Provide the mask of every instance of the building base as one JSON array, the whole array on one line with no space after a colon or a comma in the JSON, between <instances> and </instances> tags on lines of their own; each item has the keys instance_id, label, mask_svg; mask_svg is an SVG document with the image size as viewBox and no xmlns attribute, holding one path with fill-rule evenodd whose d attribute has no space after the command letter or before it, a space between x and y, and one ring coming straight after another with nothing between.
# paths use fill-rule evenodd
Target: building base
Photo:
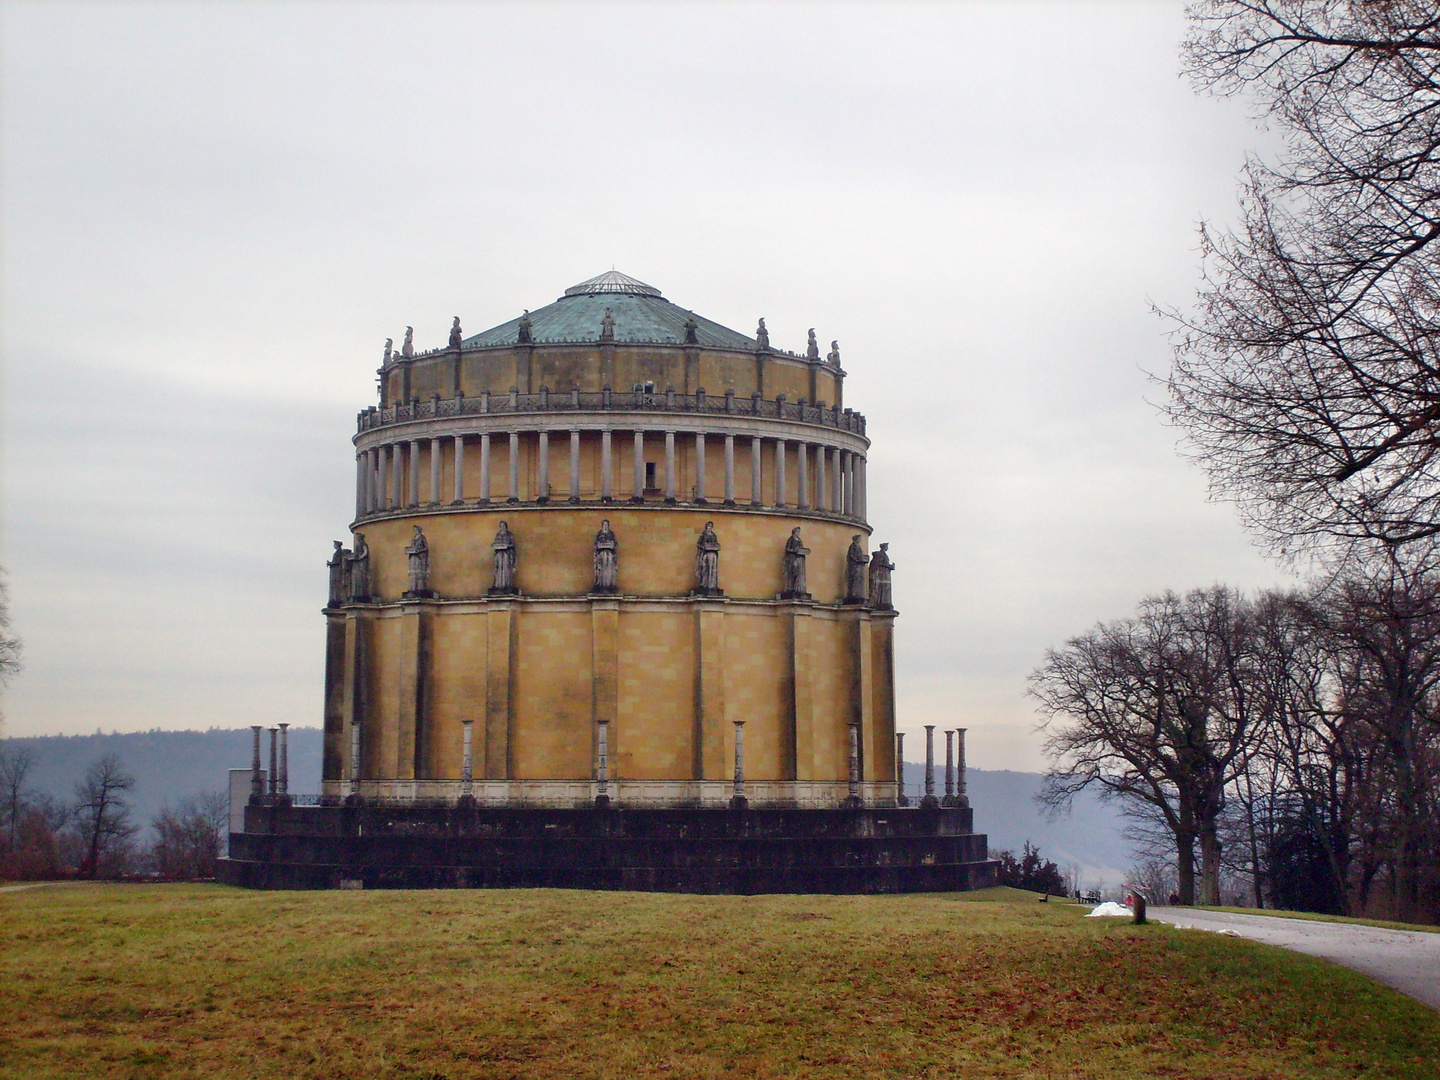
<instances>
[{"instance_id":1,"label":"building base","mask_svg":"<svg viewBox=\"0 0 1440 1080\"><path fill-rule=\"evenodd\" d=\"M996 864L988 859L986 836L972 832L969 808L878 809L618 808L545 809L444 806L372 806L250 806L245 811L245 832L230 834L230 856L219 863L218 882L266 889L369 888L490 888L543 887L729 894L790 893L882 893L962 891L995 885Z\"/></svg>"}]
</instances>

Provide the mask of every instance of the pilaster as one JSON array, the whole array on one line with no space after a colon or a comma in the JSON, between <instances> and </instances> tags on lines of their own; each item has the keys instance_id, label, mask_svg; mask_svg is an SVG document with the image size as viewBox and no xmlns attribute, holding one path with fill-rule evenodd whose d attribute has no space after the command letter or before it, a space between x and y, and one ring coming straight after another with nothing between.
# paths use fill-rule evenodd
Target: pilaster
<instances>
[{"instance_id":1,"label":"pilaster","mask_svg":"<svg viewBox=\"0 0 1440 1080\"><path fill-rule=\"evenodd\" d=\"M598 750L598 734L600 722L607 723L607 750L611 766L612 779L619 779L613 775L617 743L623 736L618 723L618 661L619 639L619 601L615 599L595 599L591 601L592 687L592 762Z\"/></svg>"},{"instance_id":2,"label":"pilaster","mask_svg":"<svg viewBox=\"0 0 1440 1080\"><path fill-rule=\"evenodd\" d=\"M693 778L699 780L722 780L727 778L726 740L727 730L724 689L725 675L725 604L702 600L696 604L695 726L693 739L694 765Z\"/></svg>"},{"instance_id":3,"label":"pilaster","mask_svg":"<svg viewBox=\"0 0 1440 1080\"><path fill-rule=\"evenodd\" d=\"M487 780L509 780L512 772L511 726L513 707L511 688L513 684L517 605L492 602L487 613L488 640L484 775Z\"/></svg>"},{"instance_id":4,"label":"pilaster","mask_svg":"<svg viewBox=\"0 0 1440 1080\"><path fill-rule=\"evenodd\" d=\"M344 777L346 672L346 616L340 611L326 611L326 649L325 654L322 771L322 781L339 781Z\"/></svg>"},{"instance_id":5,"label":"pilaster","mask_svg":"<svg viewBox=\"0 0 1440 1080\"><path fill-rule=\"evenodd\" d=\"M398 684L399 689L395 776L399 779L423 779L426 744L431 735L427 728L427 710L429 693L430 645L433 633L432 616L424 607L417 607L405 612L400 618L400 646Z\"/></svg>"}]
</instances>

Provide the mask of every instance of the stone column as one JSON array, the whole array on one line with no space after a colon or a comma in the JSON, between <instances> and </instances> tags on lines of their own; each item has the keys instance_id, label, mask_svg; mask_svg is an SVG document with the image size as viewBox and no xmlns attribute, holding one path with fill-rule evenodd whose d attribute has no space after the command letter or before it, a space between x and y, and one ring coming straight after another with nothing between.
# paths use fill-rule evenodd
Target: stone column
<instances>
[{"instance_id":1,"label":"stone column","mask_svg":"<svg viewBox=\"0 0 1440 1080\"><path fill-rule=\"evenodd\" d=\"M403 507L403 476L402 472L403 462L403 444L397 443L391 446L391 496L389 500L389 506L398 509Z\"/></svg>"},{"instance_id":2,"label":"stone column","mask_svg":"<svg viewBox=\"0 0 1440 1080\"><path fill-rule=\"evenodd\" d=\"M487 504L491 501L491 437L489 432L481 435L480 486L480 503Z\"/></svg>"},{"instance_id":3,"label":"stone column","mask_svg":"<svg viewBox=\"0 0 1440 1080\"><path fill-rule=\"evenodd\" d=\"M536 501L544 503L549 501L549 432L541 430L538 434L538 489Z\"/></svg>"},{"instance_id":4,"label":"stone column","mask_svg":"<svg viewBox=\"0 0 1440 1080\"><path fill-rule=\"evenodd\" d=\"M514 503L519 503L519 455L520 437L519 433L511 431L509 435L509 473L507 502Z\"/></svg>"},{"instance_id":5,"label":"stone column","mask_svg":"<svg viewBox=\"0 0 1440 1080\"><path fill-rule=\"evenodd\" d=\"M694 436L695 454L696 463L695 468L696 481L695 490L695 502L701 504L706 503L706 447L705 436L703 432L697 431Z\"/></svg>"},{"instance_id":6,"label":"stone column","mask_svg":"<svg viewBox=\"0 0 1440 1080\"><path fill-rule=\"evenodd\" d=\"M268 802L273 805L278 789L278 731L276 727L269 728L270 740L268 792Z\"/></svg>"},{"instance_id":7,"label":"stone column","mask_svg":"<svg viewBox=\"0 0 1440 1080\"><path fill-rule=\"evenodd\" d=\"M826 510L828 505L826 475L826 448L822 445L817 445L815 450L816 476L815 509L822 512Z\"/></svg>"},{"instance_id":8,"label":"stone column","mask_svg":"<svg viewBox=\"0 0 1440 1080\"><path fill-rule=\"evenodd\" d=\"M365 508L367 513L373 512L379 508L378 492L379 486L377 475L378 463L378 451L373 448L366 451Z\"/></svg>"},{"instance_id":9,"label":"stone column","mask_svg":"<svg viewBox=\"0 0 1440 1080\"><path fill-rule=\"evenodd\" d=\"M957 806L964 807L970 807L967 792L966 773L965 728L957 728L956 732L957 736L957 788L955 801Z\"/></svg>"},{"instance_id":10,"label":"stone column","mask_svg":"<svg viewBox=\"0 0 1440 1080\"><path fill-rule=\"evenodd\" d=\"M744 786L744 762L743 733L744 721L733 721L735 730L734 745L734 770L731 806L738 809L743 808L747 805Z\"/></svg>"},{"instance_id":11,"label":"stone column","mask_svg":"<svg viewBox=\"0 0 1440 1080\"><path fill-rule=\"evenodd\" d=\"M420 441L411 439L408 446L409 468L409 490L406 505L414 507L419 505L420 469Z\"/></svg>"},{"instance_id":12,"label":"stone column","mask_svg":"<svg viewBox=\"0 0 1440 1080\"><path fill-rule=\"evenodd\" d=\"M599 719L597 723L597 766L596 770L597 788L597 793L595 801L597 806L604 806L609 803L608 786L608 719Z\"/></svg>"},{"instance_id":13,"label":"stone column","mask_svg":"<svg viewBox=\"0 0 1440 1080\"><path fill-rule=\"evenodd\" d=\"M938 805L934 792L935 784L934 749L934 733L935 725L924 725L926 734L926 756L924 780L924 796L921 803L921 807L930 807Z\"/></svg>"},{"instance_id":14,"label":"stone column","mask_svg":"<svg viewBox=\"0 0 1440 1080\"><path fill-rule=\"evenodd\" d=\"M855 465L856 455L851 452L845 452L845 515L852 517L856 517L855 486Z\"/></svg>"},{"instance_id":15,"label":"stone column","mask_svg":"<svg viewBox=\"0 0 1440 1080\"><path fill-rule=\"evenodd\" d=\"M644 431L635 431L633 440L634 448L633 476L634 474L632 498L635 501L643 501L645 475L644 458Z\"/></svg>"},{"instance_id":16,"label":"stone column","mask_svg":"<svg viewBox=\"0 0 1440 1080\"><path fill-rule=\"evenodd\" d=\"M666 430L665 435L665 502L673 504L676 500L676 468L675 437L676 433L672 430Z\"/></svg>"},{"instance_id":17,"label":"stone column","mask_svg":"<svg viewBox=\"0 0 1440 1080\"><path fill-rule=\"evenodd\" d=\"M463 504L464 443L464 435L455 435L453 441L454 446L453 455L453 504Z\"/></svg>"},{"instance_id":18,"label":"stone column","mask_svg":"<svg viewBox=\"0 0 1440 1080\"><path fill-rule=\"evenodd\" d=\"M279 730L278 795L282 801L288 802L288 723L279 723Z\"/></svg>"},{"instance_id":19,"label":"stone column","mask_svg":"<svg viewBox=\"0 0 1440 1080\"><path fill-rule=\"evenodd\" d=\"M351 723L351 763L350 772L351 794L358 795L361 770L361 726L358 720Z\"/></svg>"},{"instance_id":20,"label":"stone column","mask_svg":"<svg viewBox=\"0 0 1440 1080\"><path fill-rule=\"evenodd\" d=\"M954 785L953 731L947 728L944 732L946 747L945 770L945 795L941 805L948 806L953 805L955 792Z\"/></svg>"},{"instance_id":21,"label":"stone column","mask_svg":"<svg viewBox=\"0 0 1440 1080\"><path fill-rule=\"evenodd\" d=\"M849 752L849 781L848 804L852 807L858 807L863 804L859 793L860 771L860 726L858 722L851 722L849 726L850 743Z\"/></svg>"},{"instance_id":22,"label":"stone column","mask_svg":"<svg viewBox=\"0 0 1440 1080\"><path fill-rule=\"evenodd\" d=\"M377 459L375 510L382 511L388 508L389 473L388 464L389 447L382 445L376 449Z\"/></svg>"},{"instance_id":23,"label":"stone column","mask_svg":"<svg viewBox=\"0 0 1440 1080\"><path fill-rule=\"evenodd\" d=\"M896 732L895 737L895 776L897 796L897 806L904 807L910 805L904 793L904 763L903 750L904 732Z\"/></svg>"},{"instance_id":24,"label":"stone column","mask_svg":"<svg viewBox=\"0 0 1440 1080\"><path fill-rule=\"evenodd\" d=\"M473 772L473 745L472 720L464 720L462 724L462 796L472 796Z\"/></svg>"},{"instance_id":25,"label":"stone column","mask_svg":"<svg viewBox=\"0 0 1440 1080\"><path fill-rule=\"evenodd\" d=\"M603 503L609 503L613 498L612 481L612 433L608 428L601 432L601 498Z\"/></svg>"},{"instance_id":26,"label":"stone column","mask_svg":"<svg viewBox=\"0 0 1440 1080\"><path fill-rule=\"evenodd\" d=\"M430 440L430 504L437 506L441 503L441 439L437 437Z\"/></svg>"},{"instance_id":27,"label":"stone column","mask_svg":"<svg viewBox=\"0 0 1440 1080\"><path fill-rule=\"evenodd\" d=\"M785 506L786 486L786 441L777 439L775 443L775 494L774 505L778 508Z\"/></svg>"},{"instance_id":28,"label":"stone column","mask_svg":"<svg viewBox=\"0 0 1440 1080\"><path fill-rule=\"evenodd\" d=\"M724 499L725 505L735 505L734 480L734 434L726 434L724 445L724 456L725 490Z\"/></svg>"},{"instance_id":29,"label":"stone column","mask_svg":"<svg viewBox=\"0 0 1440 1080\"><path fill-rule=\"evenodd\" d=\"M356 463L357 472L356 477L356 492L355 517L360 518L366 511L366 494L365 487L368 452L357 452Z\"/></svg>"},{"instance_id":30,"label":"stone column","mask_svg":"<svg viewBox=\"0 0 1440 1080\"><path fill-rule=\"evenodd\" d=\"M863 521L868 521L868 513L866 493L866 466L867 458L857 455L855 488L856 516Z\"/></svg>"},{"instance_id":31,"label":"stone column","mask_svg":"<svg viewBox=\"0 0 1440 1080\"><path fill-rule=\"evenodd\" d=\"M807 444L802 440L797 443L797 508L802 510L809 509L808 475Z\"/></svg>"},{"instance_id":32,"label":"stone column","mask_svg":"<svg viewBox=\"0 0 1440 1080\"><path fill-rule=\"evenodd\" d=\"M757 436L751 436L752 466L752 491L751 502L753 506L762 506L762 490L761 439Z\"/></svg>"},{"instance_id":33,"label":"stone column","mask_svg":"<svg viewBox=\"0 0 1440 1080\"><path fill-rule=\"evenodd\" d=\"M262 729L260 725L252 725L253 741L252 772L250 804L257 805L263 801L265 790L262 776L261 753L261 733Z\"/></svg>"},{"instance_id":34,"label":"stone column","mask_svg":"<svg viewBox=\"0 0 1440 1080\"><path fill-rule=\"evenodd\" d=\"M838 514L843 513L843 472L841 464L841 451L838 447L833 449L833 491L832 512Z\"/></svg>"},{"instance_id":35,"label":"stone column","mask_svg":"<svg viewBox=\"0 0 1440 1080\"><path fill-rule=\"evenodd\" d=\"M580 466L581 432L577 430L570 430L570 479L569 502L574 503L580 503Z\"/></svg>"}]
</instances>

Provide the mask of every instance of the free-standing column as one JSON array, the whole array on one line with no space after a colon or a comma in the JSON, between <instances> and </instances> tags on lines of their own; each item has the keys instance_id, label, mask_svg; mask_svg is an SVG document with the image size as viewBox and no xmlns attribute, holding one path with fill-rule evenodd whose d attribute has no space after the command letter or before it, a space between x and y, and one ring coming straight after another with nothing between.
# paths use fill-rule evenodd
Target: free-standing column
<instances>
[{"instance_id":1,"label":"free-standing column","mask_svg":"<svg viewBox=\"0 0 1440 1080\"><path fill-rule=\"evenodd\" d=\"M610 502L613 496L612 487L612 432L607 429L602 431L601 440L601 497L603 502Z\"/></svg>"},{"instance_id":2,"label":"free-standing column","mask_svg":"<svg viewBox=\"0 0 1440 1080\"><path fill-rule=\"evenodd\" d=\"M705 455L706 451L705 436L703 432L696 432L694 437L696 462L695 469L696 479L695 500L698 504L706 502L706 467Z\"/></svg>"},{"instance_id":3,"label":"free-standing column","mask_svg":"<svg viewBox=\"0 0 1440 1080\"><path fill-rule=\"evenodd\" d=\"M635 431L634 436L633 464L634 468L633 489L632 498L636 501L643 501L645 476L644 453L644 431Z\"/></svg>"},{"instance_id":4,"label":"free-standing column","mask_svg":"<svg viewBox=\"0 0 1440 1080\"><path fill-rule=\"evenodd\" d=\"M845 453L845 514L852 517L856 516L855 485L855 469L856 455L850 451Z\"/></svg>"},{"instance_id":5,"label":"free-standing column","mask_svg":"<svg viewBox=\"0 0 1440 1080\"><path fill-rule=\"evenodd\" d=\"M264 792L264 781L262 777L261 752L261 726L252 724L253 744L251 793L250 800L251 804L258 804L263 800Z\"/></svg>"},{"instance_id":6,"label":"free-standing column","mask_svg":"<svg viewBox=\"0 0 1440 1080\"><path fill-rule=\"evenodd\" d=\"M430 504L439 505L441 498L441 438L431 438L430 443Z\"/></svg>"},{"instance_id":7,"label":"free-standing column","mask_svg":"<svg viewBox=\"0 0 1440 1080\"><path fill-rule=\"evenodd\" d=\"M462 754L462 796L468 796L472 794L473 771L473 747L472 720L464 720L462 724L463 731Z\"/></svg>"},{"instance_id":8,"label":"free-standing column","mask_svg":"<svg viewBox=\"0 0 1440 1080\"><path fill-rule=\"evenodd\" d=\"M762 503L761 479L762 475L761 462L761 439L757 436L751 436L752 466L752 489L751 504L759 507Z\"/></svg>"},{"instance_id":9,"label":"free-standing column","mask_svg":"<svg viewBox=\"0 0 1440 1080\"><path fill-rule=\"evenodd\" d=\"M675 431L665 431L665 499L667 503L674 503L676 499L675 435Z\"/></svg>"},{"instance_id":10,"label":"free-standing column","mask_svg":"<svg viewBox=\"0 0 1440 1080\"><path fill-rule=\"evenodd\" d=\"M351 723L351 764L350 771L351 793L358 794L361 768L361 725L357 719Z\"/></svg>"},{"instance_id":11,"label":"free-standing column","mask_svg":"<svg viewBox=\"0 0 1440 1080\"><path fill-rule=\"evenodd\" d=\"M774 504L777 508L785 506L786 488L785 466L786 462L786 442L782 440L775 440L775 495Z\"/></svg>"},{"instance_id":12,"label":"free-standing column","mask_svg":"<svg viewBox=\"0 0 1440 1080\"><path fill-rule=\"evenodd\" d=\"M463 502L464 440L464 435L456 435L454 439L453 502L457 504Z\"/></svg>"},{"instance_id":13,"label":"free-standing column","mask_svg":"<svg viewBox=\"0 0 1440 1080\"><path fill-rule=\"evenodd\" d=\"M278 788L278 748L277 744L278 728L269 727L270 741L268 791L269 801L273 805Z\"/></svg>"},{"instance_id":14,"label":"free-standing column","mask_svg":"<svg viewBox=\"0 0 1440 1080\"><path fill-rule=\"evenodd\" d=\"M924 795L921 805L925 807L936 805L936 799L934 794L935 780L934 745L934 731L935 725L924 725L926 734L926 758L924 780Z\"/></svg>"},{"instance_id":15,"label":"free-standing column","mask_svg":"<svg viewBox=\"0 0 1440 1080\"><path fill-rule=\"evenodd\" d=\"M839 514L843 512L843 473L841 463L841 451L838 447L833 449L833 500L831 504L832 512Z\"/></svg>"},{"instance_id":16,"label":"free-standing column","mask_svg":"<svg viewBox=\"0 0 1440 1080\"><path fill-rule=\"evenodd\" d=\"M536 502L548 502L549 494L549 432L541 430L538 435L538 492Z\"/></svg>"},{"instance_id":17,"label":"free-standing column","mask_svg":"<svg viewBox=\"0 0 1440 1080\"><path fill-rule=\"evenodd\" d=\"M802 440L797 443L797 508L803 510L809 508L808 485L807 444Z\"/></svg>"},{"instance_id":18,"label":"free-standing column","mask_svg":"<svg viewBox=\"0 0 1440 1080\"><path fill-rule=\"evenodd\" d=\"M409 465L409 490L406 505L413 507L419 505L420 469L420 440L411 440L408 445Z\"/></svg>"},{"instance_id":19,"label":"free-standing column","mask_svg":"<svg viewBox=\"0 0 1440 1080\"><path fill-rule=\"evenodd\" d=\"M403 477L402 473L403 457L403 444L398 443L391 445L391 494L388 505L399 510L403 505Z\"/></svg>"},{"instance_id":20,"label":"free-standing column","mask_svg":"<svg viewBox=\"0 0 1440 1080\"><path fill-rule=\"evenodd\" d=\"M945 768L945 794L943 805L949 806L953 804L955 792L954 781L953 730L946 729L944 733L946 745Z\"/></svg>"},{"instance_id":21,"label":"free-standing column","mask_svg":"<svg viewBox=\"0 0 1440 1080\"><path fill-rule=\"evenodd\" d=\"M489 503L491 495L491 437L489 432L481 435L480 489L480 498L482 503Z\"/></svg>"},{"instance_id":22,"label":"free-standing column","mask_svg":"<svg viewBox=\"0 0 1440 1080\"><path fill-rule=\"evenodd\" d=\"M896 744L895 749L895 776L897 799L897 805L902 807L910 805L904 791L904 761L903 750L904 732L896 732L895 737Z\"/></svg>"},{"instance_id":23,"label":"free-standing column","mask_svg":"<svg viewBox=\"0 0 1440 1080\"><path fill-rule=\"evenodd\" d=\"M822 446L817 446L815 450L816 472L815 510L820 511L827 510L826 455L826 449Z\"/></svg>"},{"instance_id":24,"label":"free-standing column","mask_svg":"<svg viewBox=\"0 0 1440 1080\"><path fill-rule=\"evenodd\" d=\"M509 476L507 502L519 503L519 449L520 437L518 432L510 432L509 437Z\"/></svg>"},{"instance_id":25,"label":"free-standing column","mask_svg":"<svg viewBox=\"0 0 1440 1080\"><path fill-rule=\"evenodd\" d=\"M373 448L365 452L366 471L365 484L365 509L367 513L379 510L379 485L377 472L378 466L378 450Z\"/></svg>"},{"instance_id":26,"label":"free-standing column","mask_svg":"<svg viewBox=\"0 0 1440 1080\"><path fill-rule=\"evenodd\" d=\"M733 721L735 732L734 744L735 750L733 787L732 796L732 806L743 807L746 801L744 790L744 762L743 733L744 721Z\"/></svg>"},{"instance_id":27,"label":"free-standing column","mask_svg":"<svg viewBox=\"0 0 1440 1080\"><path fill-rule=\"evenodd\" d=\"M580 456L581 432L573 429L570 433L570 480L569 501L577 504L580 500Z\"/></svg>"},{"instance_id":28,"label":"free-standing column","mask_svg":"<svg viewBox=\"0 0 1440 1080\"><path fill-rule=\"evenodd\" d=\"M279 723L279 739L278 790L278 795L283 798L288 797L288 723Z\"/></svg>"},{"instance_id":29,"label":"free-standing column","mask_svg":"<svg viewBox=\"0 0 1440 1080\"><path fill-rule=\"evenodd\" d=\"M956 732L957 738L957 782L956 805L962 807L970 807L967 792L966 773L965 728L957 728Z\"/></svg>"},{"instance_id":30,"label":"free-standing column","mask_svg":"<svg viewBox=\"0 0 1440 1080\"><path fill-rule=\"evenodd\" d=\"M596 804L602 806L609 803L608 788L608 719L598 719L597 724L597 756L596 773L597 787Z\"/></svg>"},{"instance_id":31,"label":"free-standing column","mask_svg":"<svg viewBox=\"0 0 1440 1080\"><path fill-rule=\"evenodd\" d=\"M381 446L376 449L377 463L374 507L375 511L382 511L388 508L388 485L389 481L388 462L388 446Z\"/></svg>"},{"instance_id":32,"label":"free-standing column","mask_svg":"<svg viewBox=\"0 0 1440 1080\"><path fill-rule=\"evenodd\" d=\"M366 452L358 452L356 458L356 489L355 514L357 518L363 515L365 511L365 474Z\"/></svg>"},{"instance_id":33,"label":"free-standing column","mask_svg":"<svg viewBox=\"0 0 1440 1080\"><path fill-rule=\"evenodd\" d=\"M855 489L856 515L862 521L868 520L866 492L866 457L857 455Z\"/></svg>"},{"instance_id":34,"label":"free-standing column","mask_svg":"<svg viewBox=\"0 0 1440 1080\"><path fill-rule=\"evenodd\" d=\"M724 465L725 479L724 500L726 505L734 505L734 438L733 434L726 434L724 445Z\"/></svg>"},{"instance_id":35,"label":"free-standing column","mask_svg":"<svg viewBox=\"0 0 1440 1080\"><path fill-rule=\"evenodd\" d=\"M859 806L861 802L859 794L860 766L860 726L858 722L852 722L849 726L850 743L849 748L849 780L848 803L852 806Z\"/></svg>"}]
</instances>

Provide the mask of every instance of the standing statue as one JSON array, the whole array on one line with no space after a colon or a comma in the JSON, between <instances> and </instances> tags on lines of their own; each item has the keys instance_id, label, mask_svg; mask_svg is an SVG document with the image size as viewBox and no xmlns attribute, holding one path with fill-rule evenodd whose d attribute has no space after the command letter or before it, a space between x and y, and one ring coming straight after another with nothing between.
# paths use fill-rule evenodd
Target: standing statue
<instances>
[{"instance_id":1,"label":"standing statue","mask_svg":"<svg viewBox=\"0 0 1440 1080\"><path fill-rule=\"evenodd\" d=\"M354 548L348 557L346 575L349 591L350 601L360 603L368 603L371 599L370 569L368 548L363 534L355 533Z\"/></svg>"},{"instance_id":2,"label":"standing statue","mask_svg":"<svg viewBox=\"0 0 1440 1080\"><path fill-rule=\"evenodd\" d=\"M454 316L449 336L448 347L454 349L460 348L462 337L462 332L459 316Z\"/></svg>"},{"instance_id":3,"label":"standing statue","mask_svg":"<svg viewBox=\"0 0 1440 1080\"><path fill-rule=\"evenodd\" d=\"M852 538L852 542L847 552L845 604L864 604L867 598L867 575L866 564L871 561L863 546L861 534L855 534Z\"/></svg>"},{"instance_id":4,"label":"standing statue","mask_svg":"<svg viewBox=\"0 0 1440 1080\"><path fill-rule=\"evenodd\" d=\"M760 318L756 333L756 337L759 349L766 350L770 349L770 340L764 317Z\"/></svg>"},{"instance_id":5,"label":"standing statue","mask_svg":"<svg viewBox=\"0 0 1440 1080\"><path fill-rule=\"evenodd\" d=\"M881 543L878 550L873 554L870 564L869 581L869 592L870 606L878 610L893 610L891 576L894 566L888 555L888 543Z\"/></svg>"},{"instance_id":6,"label":"standing statue","mask_svg":"<svg viewBox=\"0 0 1440 1080\"><path fill-rule=\"evenodd\" d=\"M820 355L814 327L810 328L808 332L807 348L806 355L807 359L818 360Z\"/></svg>"},{"instance_id":7,"label":"standing statue","mask_svg":"<svg viewBox=\"0 0 1440 1080\"><path fill-rule=\"evenodd\" d=\"M394 356L393 347L393 338L386 338L382 362L382 367L389 367L393 361Z\"/></svg>"},{"instance_id":8,"label":"standing statue","mask_svg":"<svg viewBox=\"0 0 1440 1080\"><path fill-rule=\"evenodd\" d=\"M517 330L517 343L529 343L533 342L533 328L528 309L525 309L519 322Z\"/></svg>"},{"instance_id":9,"label":"standing statue","mask_svg":"<svg viewBox=\"0 0 1440 1080\"><path fill-rule=\"evenodd\" d=\"M413 327L407 326L402 345L401 354L402 358L409 358L413 356Z\"/></svg>"},{"instance_id":10,"label":"standing statue","mask_svg":"<svg viewBox=\"0 0 1440 1080\"><path fill-rule=\"evenodd\" d=\"M837 340L832 340L831 349L826 358L828 363L837 368L840 366L840 354Z\"/></svg>"},{"instance_id":11,"label":"standing statue","mask_svg":"<svg viewBox=\"0 0 1440 1080\"><path fill-rule=\"evenodd\" d=\"M615 337L615 321L611 309L607 307L601 321L600 341L614 341Z\"/></svg>"},{"instance_id":12,"label":"standing statue","mask_svg":"<svg viewBox=\"0 0 1440 1080\"><path fill-rule=\"evenodd\" d=\"M409 586L407 595L420 597L430 595L428 587L429 562L428 543L419 525L414 525L411 544L404 550L408 557Z\"/></svg>"},{"instance_id":13,"label":"standing statue","mask_svg":"<svg viewBox=\"0 0 1440 1080\"><path fill-rule=\"evenodd\" d=\"M684 325L684 344L698 344L698 324L693 314L690 312Z\"/></svg>"},{"instance_id":14,"label":"standing statue","mask_svg":"<svg viewBox=\"0 0 1440 1080\"><path fill-rule=\"evenodd\" d=\"M342 547L341 541L335 539L333 555L327 562L329 573L328 607L336 607L346 602L346 564L352 555L351 551Z\"/></svg>"},{"instance_id":15,"label":"standing statue","mask_svg":"<svg viewBox=\"0 0 1440 1080\"><path fill-rule=\"evenodd\" d=\"M800 536L800 526L792 528L790 536L786 541L783 559L783 599L811 599L807 590L806 573L806 556L811 552L804 544Z\"/></svg>"},{"instance_id":16,"label":"standing statue","mask_svg":"<svg viewBox=\"0 0 1440 1080\"><path fill-rule=\"evenodd\" d=\"M618 583L618 558L617 541L614 533L611 529L609 519L604 519L596 536L594 544L594 592L599 593L613 593L617 591Z\"/></svg>"},{"instance_id":17,"label":"standing statue","mask_svg":"<svg viewBox=\"0 0 1440 1080\"><path fill-rule=\"evenodd\" d=\"M492 544L494 555L494 578L493 585L489 592L495 595L512 595L517 593L516 578L517 549L515 540L509 529L506 521L500 521L497 534Z\"/></svg>"},{"instance_id":18,"label":"standing statue","mask_svg":"<svg viewBox=\"0 0 1440 1080\"><path fill-rule=\"evenodd\" d=\"M718 579L718 562L720 545L713 528L713 522L707 521L697 541L696 548L696 595L713 596L721 595Z\"/></svg>"}]
</instances>

